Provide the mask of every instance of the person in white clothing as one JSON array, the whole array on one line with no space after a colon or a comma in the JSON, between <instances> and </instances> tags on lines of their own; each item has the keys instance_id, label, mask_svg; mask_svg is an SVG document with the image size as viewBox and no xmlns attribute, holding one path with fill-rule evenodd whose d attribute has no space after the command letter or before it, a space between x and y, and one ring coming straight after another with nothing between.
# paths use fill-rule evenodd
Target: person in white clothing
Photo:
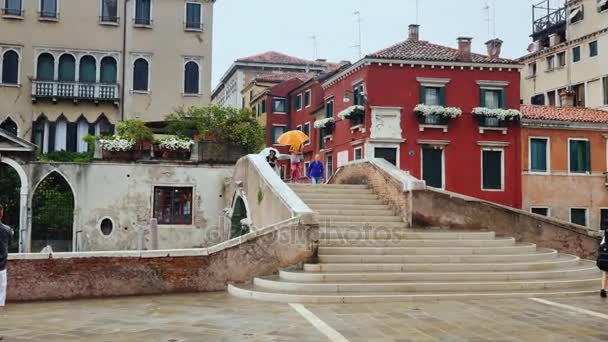
<instances>
[{"instance_id":1,"label":"person in white clothing","mask_svg":"<svg viewBox=\"0 0 608 342\"><path fill-rule=\"evenodd\" d=\"M3 213L4 213L2 205L0 205L0 307L4 307L6 299L7 278L7 274L6 267L8 255L8 245L12 238L13 233L12 229L8 226L4 225L2 222Z\"/></svg>"}]
</instances>

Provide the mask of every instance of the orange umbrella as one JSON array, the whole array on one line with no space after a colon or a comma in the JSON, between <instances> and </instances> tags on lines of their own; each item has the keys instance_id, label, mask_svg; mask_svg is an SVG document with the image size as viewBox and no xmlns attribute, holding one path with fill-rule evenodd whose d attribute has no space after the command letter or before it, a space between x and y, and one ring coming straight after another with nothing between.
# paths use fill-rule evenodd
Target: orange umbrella
<instances>
[{"instance_id":1,"label":"orange umbrella","mask_svg":"<svg viewBox=\"0 0 608 342\"><path fill-rule=\"evenodd\" d=\"M278 137L277 142L282 145L287 145L293 148L298 148L310 139L306 134L301 131L297 130L293 130L285 133Z\"/></svg>"}]
</instances>

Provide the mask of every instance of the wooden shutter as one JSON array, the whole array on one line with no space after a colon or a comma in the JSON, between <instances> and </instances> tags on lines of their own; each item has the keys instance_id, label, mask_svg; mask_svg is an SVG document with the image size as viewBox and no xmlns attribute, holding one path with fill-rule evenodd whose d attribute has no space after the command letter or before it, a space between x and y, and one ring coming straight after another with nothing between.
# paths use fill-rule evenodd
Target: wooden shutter
<instances>
[{"instance_id":1,"label":"wooden shutter","mask_svg":"<svg viewBox=\"0 0 608 342\"><path fill-rule=\"evenodd\" d=\"M500 90L500 101L499 108L506 109L506 89L502 88L504 89Z\"/></svg>"},{"instance_id":2,"label":"wooden shutter","mask_svg":"<svg viewBox=\"0 0 608 342\"><path fill-rule=\"evenodd\" d=\"M55 122L50 122L49 125L49 129L48 148L48 152L54 152L55 150L55 126L56 126Z\"/></svg>"},{"instance_id":3,"label":"wooden shutter","mask_svg":"<svg viewBox=\"0 0 608 342\"><path fill-rule=\"evenodd\" d=\"M502 188L502 151L483 151L483 176L483 188L487 190L498 190Z\"/></svg>"},{"instance_id":4,"label":"wooden shutter","mask_svg":"<svg viewBox=\"0 0 608 342\"><path fill-rule=\"evenodd\" d=\"M420 86L420 104L426 104L426 87L424 86Z\"/></svg>"},{"instance_id":5,"label":"wooden shutter","mask_svg":"<svg viewBox=\"0 0 608 342\"><path fill-rule=\"evenodd\" d=\"M446 106L445 91L445 87L440 87L439 90L439 104L442 106Z\"/></svg>"},{"instance_id":6,"label":"wooden shutter","mask_svg":"<svg viewBox=\"0 0 608 342\"><path fill-rule=\"evenodd\" d=\"M578 147L577 141L572 140L569 142L570 150L570 163L569 167L571 172L578 172L579 168L577 160L577 155L578 155L577 151L577 147Z\"/></svg>"},{"instance_id":7,"label":"wooden shutter","mask_svg":"<svg viewBox=\"0 0 608 342\"><path fill-rule=\"evenodd\" d=\"M585 171L588 171L590 174L591 172L591 154L590 141L584 141L584 153L585 167Z\"/></svg>"},{"instance_id":8,"label":"wooden shutter","mask_svg":"<svg viewBox=\"0 0 608 342\"><path fill-rule=\"evenodd\" d=\"M486 107L486 102L485 98L486 94L486 90L484 89L480 89L480 99L479 103L480 107Z\"/></svg>"}]
</instances>

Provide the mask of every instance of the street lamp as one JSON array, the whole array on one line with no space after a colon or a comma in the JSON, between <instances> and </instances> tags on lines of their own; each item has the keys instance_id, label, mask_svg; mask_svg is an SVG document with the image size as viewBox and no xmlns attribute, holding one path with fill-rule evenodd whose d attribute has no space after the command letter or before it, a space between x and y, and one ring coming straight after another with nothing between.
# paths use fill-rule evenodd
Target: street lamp
<instances>
[{"instance_id":1,"label":"street lamp","mask_svg":"<svg viewBox=\"0 0 608 342\"><path fill-rule=\"evenodd\" d=\"M350 98L350 94L352 94L354 98L355 94L356 93L352 91L347 89L344 91L343 102L346 103L347 103L351 101ZM368 95L364 92L363 91L359 93L359 97L360 96L362 101L361 105L365 105L368 101Z\"/></svg>"}]
</instances>

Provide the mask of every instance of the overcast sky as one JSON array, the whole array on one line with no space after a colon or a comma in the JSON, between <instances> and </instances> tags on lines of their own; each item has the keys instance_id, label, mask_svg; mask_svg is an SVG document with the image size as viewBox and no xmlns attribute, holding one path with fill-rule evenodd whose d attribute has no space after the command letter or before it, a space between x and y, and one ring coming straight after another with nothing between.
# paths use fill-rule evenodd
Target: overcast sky
<instances>
[{"instance_id":1,"label":"overcast sky","mask_svg":"<svg viewBox=\"0 0 608 342\"><path fill-rule=\"evenodd\" d=\"M325 58L331 61L349 60L358 61L358 50L352 47L357 42L357 25L353 11L360 11L362 20L362 55L379 50L406 39L408 25L416 22L416 0L216 0L214 17L213 86L217 85L220 78L235 59L272 50L308 59L313 59L313 42L311 36L317 36L318 58ZM419 0L419 23L421 27L420 39L455 47L458 35L474 37L474 51L485 53L484 42L488 40L487 12L483 10L486 2L491 6L495 2L496 20L496 36L504 40L503 56L514 58L525 54L531 39L531 4L539 0Z\"/></svg>"}]
</instances>

